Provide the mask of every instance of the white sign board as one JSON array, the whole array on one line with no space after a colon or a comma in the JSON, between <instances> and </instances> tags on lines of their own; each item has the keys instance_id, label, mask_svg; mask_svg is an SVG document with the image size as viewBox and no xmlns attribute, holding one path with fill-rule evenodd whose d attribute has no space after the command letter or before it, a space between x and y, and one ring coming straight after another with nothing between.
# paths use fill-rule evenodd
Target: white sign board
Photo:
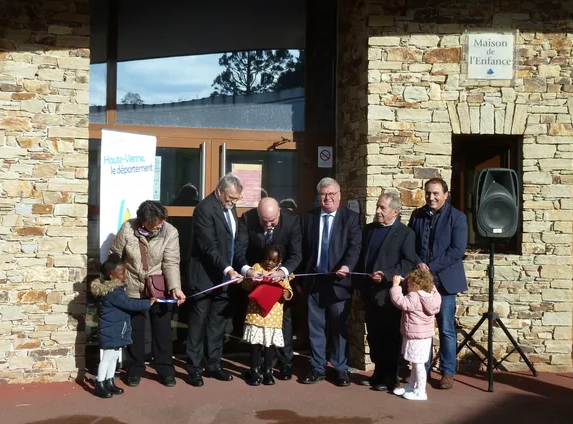
<instances>
[{"instance_id":1,"label":"white sign board","mask_svg":"<svg viewBox=\"0 0 573 424\"><path fill-rule=\"evenodd\" d=\"M512 80L514 76L515 63L514 62L515 55L514 46L514 34L478 33L472 33L467 35L467 79L502 80Z\"/></svg>"},{"instance_id":2,"label":"white sign board","mask_svg":"<svg viewBox=\"0 0 573 424\"><path fill-rule=\"evenodd\" d=\"M136 217L136 212L140 204L145 200L154 199L154 176L156 144L156 137L154 136L102 130L100 170L100 260L103 261L107 258L109 250L118 231L126 220Z\"/></svg>"},{"instance_id":3,"label":"white sign board","mask_svg":"<svg viewBox=\"0 0 573 424\"><path fill-rule=\"evenodd\" d=\"M333 168L333 150L332 146L318 146L318 168Z\"/></svg>"}]
</instances>

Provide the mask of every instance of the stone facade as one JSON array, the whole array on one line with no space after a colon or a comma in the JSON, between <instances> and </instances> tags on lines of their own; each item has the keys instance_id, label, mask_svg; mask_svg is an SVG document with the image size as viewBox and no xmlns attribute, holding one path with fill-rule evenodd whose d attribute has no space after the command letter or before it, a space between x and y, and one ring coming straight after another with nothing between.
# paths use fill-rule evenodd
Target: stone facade
<instances>
[{"instance_id":1,"label":"stone facade","mask_svg":"<svg viewBox=\"0 0 573 424\"><path fill-rule=\"evenodd\" d=\"M400 193L405 209L403 219L408 220L410 211L423 203L423 182L437 175L450 182L452 173L452 134L503 134L523 136L523 235L520 255L496 255L495 309L539 371L570 370L572 341L572 283L571 260L572 247L573 95L571 54L573 38L566 2L554 4L549 11L545 2L526 1L482 2L474 4L466 1L432 2L391 0L341 1L339 44L338 155L337 177L347 197L361 200L368 221L373 218L377 196L386 189ZM515 85L508 81L471 82L466 79L463 67L463 32L468 29L520 30L517 39L519 53ZM469 331L487 309L487 255L469 252L465 263L470 289L458 297L457 322L461 334ZM364 344L364 326L359 311L355 310L352 332L355 336L352 352L353 363L361 368L368 365ZM495 354L499 360L512 346L497 327L494 338ZM525 370L526 366L514 352L504 364L505 368ZM473 338L485 347L487 325ZM470 359L469 352L461 352L460 360Z\"/></svg>"},{"instance_id":2,"label":"stone facade","mask_svg":"<svg viewBox=\"0 0 573 424\"><path fill-rule=\"evenodd\" d=\"M85 290L87 235L88 148L89 0L59 1L20 0L0 0L0 110L0 255L0 382L60 381L75 378L84 367L84 330L82 317L85 313Z\"/></svg>"}]
</instances>

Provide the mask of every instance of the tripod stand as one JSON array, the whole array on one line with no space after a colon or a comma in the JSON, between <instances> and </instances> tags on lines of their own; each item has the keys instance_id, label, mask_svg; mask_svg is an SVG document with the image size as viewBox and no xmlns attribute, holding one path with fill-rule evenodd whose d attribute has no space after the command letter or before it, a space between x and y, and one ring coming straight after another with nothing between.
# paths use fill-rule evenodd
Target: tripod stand
<instances>
[{"instance_id":1,"label":"tripod stand","mask_svg":"<svg viewBox=\"0 0 573 424\"><path fill-rule=\"evenodd\" d=\"M494 239L490 238L490 252L489 275L488 302L488 312L483 314L482 318L478 322L457 348L457 355L467 345L471 352L479 358L481 362L487 365L488 381L488 391L493 393L493 371L508 357L516 350L527 365L534 376L539 376L534 367L518 344L501 320L498 314L494 312L493 302L494 304ZM500 360L496 362L493 357L493 325L494 321L501 328L514 347L513 349ZM468 343L479 328L484 323L487 318L488 322L488 340L487 355L485 360L480 357L472 348Z\"/></svg>"}]
</instances>

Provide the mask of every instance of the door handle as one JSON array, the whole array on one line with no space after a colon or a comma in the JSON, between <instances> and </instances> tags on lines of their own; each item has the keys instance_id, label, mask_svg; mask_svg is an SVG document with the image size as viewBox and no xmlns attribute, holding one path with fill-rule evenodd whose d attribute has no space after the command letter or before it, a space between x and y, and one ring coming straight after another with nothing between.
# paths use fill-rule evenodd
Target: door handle
<instances>
[{"instance_id":1,"label":"door handle","mask_svg":"<svg viewBox=\"0 0 573 424\"><path fill-rule=\"evenodd\" d=\"M226 156L227 152L226 143L223 143L221 146L220 168L220 176L221 178L225 176L226 174Z\"/></svg>"},{"instance_id":2,"label":"door handle","mask_svg":"<svg viewBox=\"0 0 573 424\"><path fill-rule=\"evenodd\" d=\"M201 143L201 153L200 151L201 158L200 183L200 188L201 200L205 198L206 184L206 142L202 142L204 143Z\"/></svg>"}]
</instances>

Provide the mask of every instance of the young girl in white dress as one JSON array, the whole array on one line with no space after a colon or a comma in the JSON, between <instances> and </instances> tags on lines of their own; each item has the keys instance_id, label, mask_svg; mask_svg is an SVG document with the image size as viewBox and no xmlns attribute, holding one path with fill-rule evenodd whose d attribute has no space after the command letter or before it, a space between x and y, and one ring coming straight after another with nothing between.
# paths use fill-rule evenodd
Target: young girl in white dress
<instances>
[{"instance_id":1,"label":"young girl in white dress","mask_svg":"<svg viewBox=\"0 0 573 424\"><path fill-rule=\"evenodd\" d=\"M272 375L272 366L274 358L275 347L284 347L284 341L282 329L283 315L283 302L292 299L293 292L289 282L294 277L287 277L278 283L283 289L283 296L272 308L265 317L261 308L254 299L249 299L243 337L243 341L251 344L251 367L246 379L247 383L252 386L267 385L274 385L275 381ZM265 248L263 261L254 265L253 270L262 272L263 278L267 274L278 269L284 256L282 245L272 244ZM252 292L262 281L254 279L245 279L242 284L244 289ZM261 352L264 352L264 369L261 376L260 366L261 358Z\"/></svg>"},{"instance_id":2,"label":"young girl in white dress","mask_svg":"<svg viewBox=\"0 0 573 424\"><path fill-rule=\"evenodd\" d=\"M411 374L407 384L403 387L394 389L393 393L410 400L427 400L426 383L427 377L425 369L425 364L429 358L432 339L434 335L434 316L439 312L441 304L441 297L434 285L433 275L428 271L413 270L405 280L408 292L405 297L400 285L402 278L398 276L393 276L393 286L390 290L391 299L396 307L402 310L401 325L401 333L403 338L402 351L404 358L412 364Z\"/></svg>"}]
</instances>

